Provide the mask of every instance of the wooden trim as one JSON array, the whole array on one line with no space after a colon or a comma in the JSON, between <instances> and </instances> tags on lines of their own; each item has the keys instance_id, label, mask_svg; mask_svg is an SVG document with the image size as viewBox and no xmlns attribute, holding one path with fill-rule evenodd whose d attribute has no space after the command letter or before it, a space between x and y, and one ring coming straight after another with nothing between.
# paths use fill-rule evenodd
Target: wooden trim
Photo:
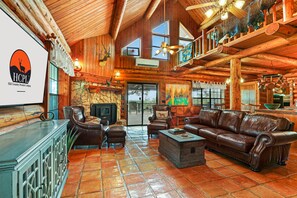
<instances>
[{"instance_id":1,"label":"wooden trim","mask_svg":"<svg viewBox=\"0 0 297 198\"><path fill-rule=\"evenodd\" d=\"M122 21L125 11L127 3L128 0L117 0L116 6L113 19L113 24L112 22L110 33L113 39L116 40L117 36L119 32L120 27L122 23Z\"/></svg>"},{"instance_id":2,"label":"wooden trim","mask_svg":"<svg viewBox=\"0 0 297 198\"><path fill-rule=\"evenodd\" d=\"M157 8L161 1L162 0L152 0L149 6L146 11L145 15L144 19L145 17L145 20L149 20Z\"/></svg>"}]
</instances>

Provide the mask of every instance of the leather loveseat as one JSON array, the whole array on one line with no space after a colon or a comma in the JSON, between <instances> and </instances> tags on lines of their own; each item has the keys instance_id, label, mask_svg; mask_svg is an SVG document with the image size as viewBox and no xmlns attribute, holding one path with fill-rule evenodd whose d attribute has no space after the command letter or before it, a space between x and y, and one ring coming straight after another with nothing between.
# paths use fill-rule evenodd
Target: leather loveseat
<instances>
[{"instance_id":1,"label":"leather loveseat","mask_svg":"<svg viewBox=\"0 0 297 198\"><path fill-rule=\"evenodd\" d=\"M63 106L64 116L65 118L70 120L68 124L68 129L70 129L74 127L81 133L78 138L74 144L75 145L98 145L99 149L101 149L102 142L103 143L106 139L106 134L109 130L109 124L108 120L101 120L95 117L89 116L87 119L84 113L84 107L82 106L65 106L64 108Z\"/></svg>"},{"instance_id":2,"label":"leather loveseat","mask_svg":"<svg viewBox=\"0 0 297 198\"><path fill-rule=\"evenodd\" d=\"M289 151L291 143L297 140L297 133L293 131L292 132L294 124L285 118L282 118L268 115L248 114L242 111L202 109L197 117L186 117L184 129L187 131L206 138L206 147L211 150L214 150L225 154L243 162L249 165L253 171L260 171L263 166L274 163L285 165L288 159Z\"/></svg>"}]
</instances>

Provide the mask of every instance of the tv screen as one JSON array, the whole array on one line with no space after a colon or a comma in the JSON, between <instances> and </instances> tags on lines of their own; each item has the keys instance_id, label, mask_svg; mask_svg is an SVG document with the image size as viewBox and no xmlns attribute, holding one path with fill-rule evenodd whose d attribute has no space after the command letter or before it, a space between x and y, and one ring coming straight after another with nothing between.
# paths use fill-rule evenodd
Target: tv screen
<instances>
[{"instance_id":1,"label":"tv screen","mask_svg":"<svg viewBox=\"0 0 297 198\"><path fill-rule=\"evenodd\" d=\"M48 52L43 47L0 8L0 26L1 28L0 35L0 88L1 92L0 97L0 106L30 104L41 103L43 102L45 79L47 67Z\"/></svg>"}]
</instances>

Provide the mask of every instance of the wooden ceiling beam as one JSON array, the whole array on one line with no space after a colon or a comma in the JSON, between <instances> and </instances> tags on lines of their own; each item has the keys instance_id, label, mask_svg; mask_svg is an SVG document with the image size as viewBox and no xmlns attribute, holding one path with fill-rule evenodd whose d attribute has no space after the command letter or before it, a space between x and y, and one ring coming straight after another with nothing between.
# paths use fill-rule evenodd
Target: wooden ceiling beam
<instances>
[{"instance_id":1,"label":"wooden ceiling beam","mask_svg":"<svg viewBox=\"0 0 297 198\"><path fill-rule=\"evenodd\" d=\"M113 39L116 40L123 18L127 3L128 0L117 0L116 3L116 5L113 20L111 27L110 33Z\"/></svg>"},{"instance_id":2,"label":"wooden ceiling beam","mask_svg":"<svg viewBox=\"0 0 297 198\"><path fill-rule=\"evenodd\" d=\"M145 13L145 20L149 20L157 8L161 1L162 0L152 0L147 9Z\"/></svg>"},{"instance_id":3,"label":"wooden ceiling beam","mask_svg":"<svg viewBox=\"0 0 297 198\"><path fill-rule=\"evenodd\" d=\"M287 64L294 66L297 66L297 59L287 57L276 55L264 53L260 53L262 54L257 54L250 57L255 58L269 60L273 62L274 61L282 63Z\"/></svg>"}]
</instances>

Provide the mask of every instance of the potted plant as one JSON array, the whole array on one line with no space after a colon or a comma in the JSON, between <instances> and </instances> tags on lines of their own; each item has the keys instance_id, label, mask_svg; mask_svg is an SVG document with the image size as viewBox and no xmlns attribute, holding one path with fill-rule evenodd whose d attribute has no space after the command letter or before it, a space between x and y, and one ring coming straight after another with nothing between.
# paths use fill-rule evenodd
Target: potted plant
<instances>
[{"instance_id":1,"label":"potted plant","mask_svg":"<svg viewBox=\"0 0 297 198\"><path fill-rule=\"evenodd\" d=\"M67 153L69 156L69 153L75 142L81 133L82 132L78 132L78 129L75 127L73 127L67 131Z\"/></svg>"}]
</instances>

